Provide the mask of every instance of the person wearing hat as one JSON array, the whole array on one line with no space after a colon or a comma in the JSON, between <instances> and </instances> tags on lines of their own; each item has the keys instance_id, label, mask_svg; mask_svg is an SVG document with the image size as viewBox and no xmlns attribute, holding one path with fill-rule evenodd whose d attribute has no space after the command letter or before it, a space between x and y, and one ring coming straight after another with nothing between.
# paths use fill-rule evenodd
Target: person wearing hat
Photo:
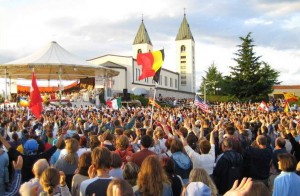
<instances>
[{"instance_id":1,"label":"person wearing hat","mask_svg":"<svg viewBox=\"0 0 300 196\"><path fill-rule=\"evenodd\" d=\"M188 185L183 191L182 195L185 196L192 196L196 195L207 196L211 196L211 191L209 187L202 182L190 182Z\"/></svg>"},{"instance_id":2,"label":"person wearing hat","mask_svg":"<svg viewBox=\"0 0 300 196\"><path fill-rule=\"evenodd\" d=\"M38 145L36 140L30 139L29 140L25 142L24 147L26 153L24 154L20 154L16 149L12 148L10 144L1 136L0 135L0 140L6 148L8 150L9 160L11 161L16 160L19 155L21 155L23 159L24 164L22 168L22 180L23 182L28 181L35 176L33 175L32 170L32 169L35 162L40 159L44 159L49 160L56 150L61 144L63 141L63 134L59 139L55 145L48 150L42 153L38 154L37 153Z\"/></svg>"},{"instance_id":3,"label":"person wearing hat","mask_svg":"<svg viewBox=\"0 0 300 196\"><path fill-rule=\"evenodd\" d=\"M36 150L37 151L39 146L37 141L34 139L30 139L26 141L23 147L24 149L24 154L27 155L31 155L36 154Z\"/></svg>"}]
</instances>

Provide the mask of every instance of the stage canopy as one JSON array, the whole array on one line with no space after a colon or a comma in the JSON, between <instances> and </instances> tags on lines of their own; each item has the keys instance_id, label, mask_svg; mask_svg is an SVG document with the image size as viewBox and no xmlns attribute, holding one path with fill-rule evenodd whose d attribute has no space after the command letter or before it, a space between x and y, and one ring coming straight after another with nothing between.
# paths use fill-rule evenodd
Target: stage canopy
<instances>
[{"instance_id":1,"label":"stage canopy","mask_svg":"<svg viewBox=\"0 0 300 196\"><path fill-rule=\"evenodd\" d=\"M47 86L49 87L43 86L39 86L39 89L41 93L48 93L57 92L59 91L59 87L55 86ZM30 91L30 86L21 85L17 85L17 92L25 93L29 93ZM79 84L79 82L77 81L74 82L66 86L64 86L63 90L65 91L73 88L78 86Z\"/></svg>"},{"instance_id":2,"label":"stage canopy","mask_svg":"<svg viewBox=\"0 0 300 196\"><path fill-rule=\"evenodd\" d=\"M117 76L119 72L98 65L94 65L72 54L66 50L57 43L54 40L45 47L38 51L26 57L17 60L2 64L0 64L1 77L6 78L4 77L15 79L31 79L33 68L36 75L37 79L58 80L73 80L83 78L93 77L97 76L112 77Z\"/></svg>"}]
</instances>

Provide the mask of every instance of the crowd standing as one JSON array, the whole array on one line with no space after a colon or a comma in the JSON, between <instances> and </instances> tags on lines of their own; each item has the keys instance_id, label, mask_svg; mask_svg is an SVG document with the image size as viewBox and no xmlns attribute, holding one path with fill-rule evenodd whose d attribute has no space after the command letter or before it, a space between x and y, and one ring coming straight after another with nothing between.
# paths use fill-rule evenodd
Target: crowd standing
<instances>
[{"instance_id":1,"label":"crowd standing","mask_svg":"<svg viewBox=\"0 0 300 196\"><path fill-rule=\"evenodd\" d=\"M40 118L28 115L27 109L20 107L11 107L0 110L0 195L115 195L165 195L270 195L298 195L300 191L300 142L300 114L297 110L286 113L278 108L268 112L257 109L257 103L218 103L218 107L213 107L208 112L204 112L198 107L189 107L155 108L153 114L151 107L140 107L136 108L126 107L115 110L105 107L100 108L86 107L48 107L44 109Z\"/></svg>"}]
</instances>

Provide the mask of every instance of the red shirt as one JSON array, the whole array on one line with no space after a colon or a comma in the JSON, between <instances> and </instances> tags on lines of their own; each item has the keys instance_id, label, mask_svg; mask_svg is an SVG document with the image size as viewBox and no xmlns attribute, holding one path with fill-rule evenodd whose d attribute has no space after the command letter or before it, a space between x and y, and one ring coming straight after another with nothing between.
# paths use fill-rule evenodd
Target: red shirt
<instances>
[{"instance_id":1,"label":"red shirt","mask_svg":"<svg viewBox=\"0 0 300 196\"><path fill-rule=\"evenodd\" d=\"M141 166L141 165L145 158L151 155L156 155L155 153L147 149L144 149L140 151L133 154L132 157L132 162L136 163L140 168Z\"/></svg>"}]
</instances>

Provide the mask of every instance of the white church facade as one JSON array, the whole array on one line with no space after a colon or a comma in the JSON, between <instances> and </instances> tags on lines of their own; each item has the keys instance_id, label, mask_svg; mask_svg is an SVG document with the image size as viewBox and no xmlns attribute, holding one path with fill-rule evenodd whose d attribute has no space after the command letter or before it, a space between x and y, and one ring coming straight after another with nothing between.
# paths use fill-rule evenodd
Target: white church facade
<instances>
[{"instance_id":1,"label":"white church facade","mask_svg":"<svg viewBox=\"0 0 300 196\"><path fill-rule=\"evenodd\" d=\"M159 82L156 86L156 96L183 98L193 98L196 92L195 83L196 85L195 76L195 43L185 14L184 16L175 40L176 48L176 72L162 68ZM141 66L137 66L136 57L138 53L145 53L153 50L153 46L143 21L143 19L133 42L132 52L132 56L125 56L109 54L87 60L92 64L99 65L119 71L119 75L113 78L110 84L111 84L112 94L121 93L125 90L132 94L136 90L140 90L145 96L152 97L156 83L150 77L143 80L138 80L139 77L142 71Z\"/></svg>"}]
</instances>

